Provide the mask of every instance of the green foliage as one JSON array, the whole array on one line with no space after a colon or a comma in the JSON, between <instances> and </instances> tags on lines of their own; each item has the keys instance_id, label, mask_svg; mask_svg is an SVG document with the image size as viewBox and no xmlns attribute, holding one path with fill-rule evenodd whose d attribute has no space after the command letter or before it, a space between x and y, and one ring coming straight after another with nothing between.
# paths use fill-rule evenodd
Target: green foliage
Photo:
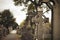
<instances>
[{"instance_id":1,"label":"green foliage","mask_svg":"<svg viewBox=\"0 0 60 40\"><path fill-rule=\"evenodd\" d=\"M2 19L1 24L2 24L7 28L11 26L14 28L15 28L19 25L15 22L15 17L14 19L12 13L8 10L4 10L1 15L1 21ZM16 27L16 25L17 25L17 26Z\"/></svg>"},{"instance_id":2,"label":"green foliage","mask_svg":"<svg viewBox=\"0 0 60 40\"><path fill-rule=\"evenodd\" d=\"M22 5L22 3L27 4L29 0L12 0L16 3L13 4L18 5Z\"/></svg>"},{"instance_id":3,"label":"green foliage","mask_svg":"<svg viewBox=\"0 0 60 40\"><path fill-rule=\"evenodd\" d=\"M25 22L25 19L20 25L20 27L23 27Z\"/></svg>"},{"instance_id":4,"label":"green foliage","mask_svg":"<svg viewBox=\"0 0 60 40\"><path fill-rule=\"evenodd\" d=\"M34 4L32 2L28 7L28 11L31 10L33 11L35 8Z\"/></svg>"}]
</instances>

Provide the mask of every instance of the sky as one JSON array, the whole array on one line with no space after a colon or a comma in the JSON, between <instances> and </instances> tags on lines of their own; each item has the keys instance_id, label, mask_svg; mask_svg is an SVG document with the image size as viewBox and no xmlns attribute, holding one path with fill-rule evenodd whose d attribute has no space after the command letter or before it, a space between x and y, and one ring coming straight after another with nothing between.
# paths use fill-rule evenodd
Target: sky
<instances>
[{"instance_id":1,"label":"sky","mask_svg":"<svg viewBox=\"0 0 60 40\"><path fill-rule=\"evenodd\" d=\"M13 0L0 0L0 12L6 9L9 9L13 15L14 17L15 19L16 17L16 22L20 25L21 22L26 19L26 12L28 11L21 11L22 8L24 8L24 6L15 6Z\"/></svg>"}]
</instances>

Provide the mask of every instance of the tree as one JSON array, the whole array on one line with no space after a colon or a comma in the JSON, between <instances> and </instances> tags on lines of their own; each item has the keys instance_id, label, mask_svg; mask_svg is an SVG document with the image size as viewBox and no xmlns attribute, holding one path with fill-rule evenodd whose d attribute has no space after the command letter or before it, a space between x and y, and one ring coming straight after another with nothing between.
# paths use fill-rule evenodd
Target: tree
<instances>
[{"instance_id":1,"label":"tree","mask_svg":"<svg viewBox=\"0 0 60 40\"><path fill-rule=\"evenodd\" d=\"M23 27L25 22L25 19L20 25L20 27Z\"/></svg>"},{"instance_id":2,"label":"tree","mask_svg":"<svg viewBox=\"0 0 60 40\"><path fill-rule=\"evenodd\" d=\"M0 11L0 24L2 24L2 15Z\"/></svg>"},{"instance_id":3,"label":"tree","mask_svg":"<svg viewBox=\"0 0 60 40\"><path fill-rule=\"evenodd\" d=\"M8 27L12 26L12 28L15 28L19 25L15 22L15 18L13 18L13 16L11 12L9 11L11 10L4 10L2 13L2 23L6 28L10 28Z\"/></svg>"},{"instance_id":4,"label":"tree","mask_svg":"<svg viewBox=\"0 0 60 40\"><path fill-rule=\"evenodd\" d=\"M26 6L27 5L28 8L28 12L31 12L33 11L36 10L36 14L38 14L38 8L40 6L40 9L42 4L42 3L45 3L50 9L53 9L53 5L52 6L50 2L53 2L54 5L54 0L14 0L15 3L15 5L21 4L20 5L24 4ZM39 37L41 36L38 34L38 36L39 36L38 38L38 40L40 40L40 38ZM32 3L28 5L28 2L30 1ZM49 11L49 10L46 10ZM38 30L39 31L39 29ZM40 16L41 16L41 15ZM42 15L43 16L43 15ZM40 23L41 23L41 22ZM39 33L39 32L38 33Z\"/></svg>"}]
</instances>

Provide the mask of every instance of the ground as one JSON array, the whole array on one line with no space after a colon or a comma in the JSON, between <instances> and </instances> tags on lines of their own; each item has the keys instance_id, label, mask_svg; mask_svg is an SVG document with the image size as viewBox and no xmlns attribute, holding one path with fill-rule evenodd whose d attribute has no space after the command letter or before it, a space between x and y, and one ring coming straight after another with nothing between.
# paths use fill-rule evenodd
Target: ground
<instances>
[{"instance_id":1,"label":"ground","mask_svg":"<svg viewBox=\"0 0 60 40\"><path fill-rule=\"evenodd\" d=\"M17 35L15 30L14 29L12 32L2 39L5 40L20 40L19 37L18 33Z\"/></svg>"}]
</instances>

